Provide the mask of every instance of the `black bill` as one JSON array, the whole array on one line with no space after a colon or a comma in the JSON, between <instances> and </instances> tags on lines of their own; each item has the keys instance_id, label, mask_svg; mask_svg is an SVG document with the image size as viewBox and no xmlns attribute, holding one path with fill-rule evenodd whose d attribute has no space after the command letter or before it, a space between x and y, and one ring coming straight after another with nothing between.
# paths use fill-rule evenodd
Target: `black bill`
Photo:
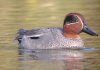
<instances>
[{"instance_id":1,"label":"black bill","mask_svg":"<svg viewBox=\"0 0 100 70\"><path fill-rule=\"evenodd\" d=\"M90 35L94 36L98 36L98 34L90 29L86 24L85 26L84 26L82 31Z\"/></svg>"}]
</instances>

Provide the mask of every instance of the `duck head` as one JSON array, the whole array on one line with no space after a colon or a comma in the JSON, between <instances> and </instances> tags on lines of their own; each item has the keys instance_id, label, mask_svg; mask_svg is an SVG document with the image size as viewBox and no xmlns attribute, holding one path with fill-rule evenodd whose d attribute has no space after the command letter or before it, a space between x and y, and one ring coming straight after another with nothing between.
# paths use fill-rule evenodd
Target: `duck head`
<instances>
[{"instance_id":1,"label":"duck head","mask_svg":"<svg viewBox=\"0 0 100 70\"><path fill-rule=\"evenodd\" d=\"M85 19L84 18L81 14L77 13L70 13L65 17L63 27L64 32L64 36L68 38L79 38L80 36L78 35L82 32L84 32L90 35L94 36L98 36L98 34L91 30L88 26Z\"/></svg>"}]
</instances>

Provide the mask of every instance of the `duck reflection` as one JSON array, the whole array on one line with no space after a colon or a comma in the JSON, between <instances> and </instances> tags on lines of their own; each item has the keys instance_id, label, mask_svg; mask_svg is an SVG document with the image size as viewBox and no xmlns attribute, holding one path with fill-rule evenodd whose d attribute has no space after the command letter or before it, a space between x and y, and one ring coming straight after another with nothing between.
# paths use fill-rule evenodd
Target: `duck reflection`
<instances>
[{"instance_id":1,"label":"duck reflection","mask_svg":"<svg viewBox=\"0 0 100 70\"><path fill-rule=\"evenodd\" d=\"M48 50L50 49L44 50L43 49L41 50L37 49L39 50L33 50L23 49L19 49L19 60L20 62L27 61L35 61L33 60L38 61L40 61L40 65L41 63L41 61L47 61L51 61L53 65L53 61L55 64L55 61L61 61L62 64L63 62L63 69L60 70L83 70L83 61L82 63L84 56L83 58L83 54L81 50L77 50L67 49L57 49L53 50L55 49L51 50L52 49ZM21 66L24 66L26 64L22 63L21 62ZM49 68L51 66L47 65L47 62L46 64ZM59 70L61 69L56 69ZM58 68L57 66L56 68ZM34 65L34 62L33 63Z\"/></svg>"}]
</instances>

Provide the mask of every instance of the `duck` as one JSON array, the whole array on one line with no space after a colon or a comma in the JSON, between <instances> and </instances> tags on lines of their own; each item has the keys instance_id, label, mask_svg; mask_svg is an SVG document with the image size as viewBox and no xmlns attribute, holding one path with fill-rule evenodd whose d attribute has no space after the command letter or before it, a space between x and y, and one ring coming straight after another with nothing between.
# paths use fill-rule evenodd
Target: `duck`
<instances>
[{"instance_id":1,"label":"duck","mask_svg":"<svg viewBox=\"0 0 100 70\"><path fill-rule=\"evenodd\" d=\"M63 26L61 27L53 27L45 28L37 29L33 29L29 30L21 29L18 30L16 39L18 40L19 48L22 49L65 49L69 48L74 49L83 48L85 47L84 44L83 40L81 39L80 34L81 33L83 32L92 36L97 36L99 35L88 27L90 26L88 26L86 21L83 15L79 13L68 13L65 17L63 24Z\"/></svg>"}]
</instances>

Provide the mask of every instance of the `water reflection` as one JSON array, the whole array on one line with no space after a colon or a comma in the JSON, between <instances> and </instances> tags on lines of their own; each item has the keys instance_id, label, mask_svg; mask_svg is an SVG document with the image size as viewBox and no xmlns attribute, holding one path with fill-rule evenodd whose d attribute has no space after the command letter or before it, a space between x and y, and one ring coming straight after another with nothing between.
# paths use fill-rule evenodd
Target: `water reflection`
<instances>
[{"instance_id":1,"label":"water reflection","mask_svg":"<svg viewBox=\"0 0 100 70\"><path fill-rule=\"evenodd\" d=\"M28 67L28 69L33 68L33 66L37 68L36 70L55 70L55 68L58 70L83 70L83 58L84 60L83 52L80 50L63 49L55 50L31 50L23 49L19 49L19 59L20 65L19 63L20 68L24 68L24 70L26 70Z\"/></svg>"}]
</instances>

